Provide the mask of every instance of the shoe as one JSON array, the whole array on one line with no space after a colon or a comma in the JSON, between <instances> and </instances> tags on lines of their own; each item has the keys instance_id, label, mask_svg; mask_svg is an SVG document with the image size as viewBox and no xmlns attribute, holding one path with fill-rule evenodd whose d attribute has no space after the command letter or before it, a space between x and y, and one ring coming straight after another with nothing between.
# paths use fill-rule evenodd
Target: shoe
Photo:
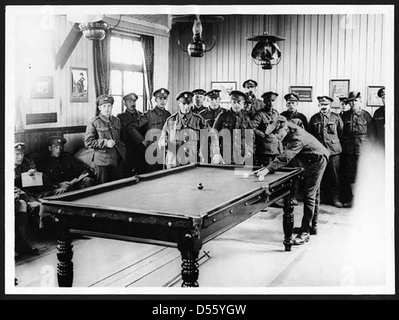
<instances>
[{"instance_id":1,"label":"shoe","mask_svg":"<svg viewBox=\"0 0 399 320\"><path fill-rule=\"evenodd\" d=\"M39 254L39 250L37 248L33 247L28 243L24 241L21 241L23 242L19 243L16 249L16 252L18 255L34 256Z\"/></svg>"},{"instance_id":2,"label":"shoe","mask_svg":"<svg viewBox=\"0 0 399 320\"><path fill-rule=\"evenodd\" d=\"M340 208L344 207L343 206L342 202L337 199L336 199L332 201L332 203L335 207Z\"/></svg>"},{"instance_id":3,"label":"shoe","mask_svg":"<svg viewBox=\"0 0 399 320\"><path fill-rule=\"evenodd\" d=\"M293 244L296 245L300 245L304 244L309 241L310 237L310 234L306 232L300 232L293 241Z\"/></svg>"},{"instance_id":4,"label":"shoe","mask_svg":"<svg viewBox=\"0 0 399 320\"><path fill-rule=\"evenodd\" d=\"M348 202L343 204L343 207L347 208L351 208L353 206L353 202L351 201Z\"/></svg>"},{"instance_id":5,"label":"shoe","mask_svg":"<svg viewBox=\"0 0 399 320\"><path fill-rule=\"evenodd\" d=\"M299 227L294 227L293 229L293 233L296 234L302 233L301 232L301 228Z\"/></svg>"},{"instance_id":6,"label":"shoe","mask_svg":"<svg viewBox=\"0 0 399 320\"><path fill-rule=\"evenodd\" d=\"M317 235L317 226L312 226L310 229L309 234L312 235Z\"/></svg>"},{"instance_id":7,"label":"shoe","mask_svg":"<svg viewBox=\"0 0 399 320\"><path fill-rule=\"evenodd\" d=\"M299 204L297 199L294 197L293 197L291 201L294 206L297 206Z\"/></svg>"}]
</instances>

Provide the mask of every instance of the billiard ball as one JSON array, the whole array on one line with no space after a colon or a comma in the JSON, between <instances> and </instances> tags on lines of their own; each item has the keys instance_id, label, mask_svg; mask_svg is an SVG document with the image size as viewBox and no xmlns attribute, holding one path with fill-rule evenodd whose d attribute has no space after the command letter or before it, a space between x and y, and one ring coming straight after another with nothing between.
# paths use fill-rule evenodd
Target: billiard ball
<instances>
[{"instance_id":1,"label":"billiard ball","mask_svg":"<svg viewBox=\"0 0 399 320\"><path fill-rule=\"evenodd\" d=\"M249 174L248 173L244 173L243 176L244 178L248 178L249 176Z\"/></svg>"},{"instance_id":2,"label":"billiard ball","mask_svg":"<svg viewBox=\"0 0 399 320\"><path fill-rule=\"evenodd\" d=\"M259 182L260 181L264 181L264 176L262 175L258 177Z\"/></svg>"},{"instance_id":3,"label":"billiard ball","mask_svg":"<svg viewBox=\"0 0 399 320\"><path fill-rule=\"evenodd\" d=\"M198 189L201 190L203 189L203 184L202 183L198 183L197 186Z\"/></svg>"}]
</instances>

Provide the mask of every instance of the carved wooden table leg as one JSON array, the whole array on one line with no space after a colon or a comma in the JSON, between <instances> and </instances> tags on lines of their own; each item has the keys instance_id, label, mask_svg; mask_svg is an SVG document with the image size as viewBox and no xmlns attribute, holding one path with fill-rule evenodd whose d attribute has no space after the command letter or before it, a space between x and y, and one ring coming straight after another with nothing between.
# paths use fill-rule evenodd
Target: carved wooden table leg
<instances>
[{"instance_id":1,"label":"carved wooden table leg","mask_svg":"<svg viewBox=\"0 0 399 320\"><path fill-rule=\"evenodd\" d=\"M292 201L292 197L291 192L290 194L284 197L284 206L283 223L284 239L283 243L285 247L285 251L291 251L292 241L292 237L294 222L294 213L293 215L294 207Z\"/></svg>"},{"instance_id":2,"label":"carved wooden table leg","mask_svg":"<svg viewBox=\"0 0 399 320\"><path fill-rule=\"evenodd\" d=\"M58 221L58 232L57 240L58 244L57 247L58 251L57 256L58 260L57 269L57 275L58 283L59 287L72 287L73 279L73 264L72 260L73 254L70 235L66 223L64 219Z\"/></svg>"},{"instance_id":3,"label":"carved wooden table leg","mask_svg":"<svg viewBox=\"0 0 399 320\"><path fill-rule=\"evenodd\" d=\"M198 258L199 252L202 246L202 243L198 229L197 229L183 235L178 244L178 248L181 253L183 263L182 264L182 269L181 273L183 282L181 287L198 287L199 285L197 281L199 276L198 263Z\"/></svg>"}]
</instances>

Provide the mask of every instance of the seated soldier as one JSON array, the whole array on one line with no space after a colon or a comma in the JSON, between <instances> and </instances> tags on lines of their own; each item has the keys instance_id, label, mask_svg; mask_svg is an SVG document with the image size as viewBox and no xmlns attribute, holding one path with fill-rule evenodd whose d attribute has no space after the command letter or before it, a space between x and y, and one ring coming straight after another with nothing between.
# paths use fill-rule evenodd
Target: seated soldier
<instances>
[{"instance_id":1,"label":"seated soldier","mask_svg":"<svg viewBox=\"0 0 399 320\"><path fill-rule=\"evenodd\" d=\"M51 184L48 178L43 174L41 179L38 178L36 185L28 186L27 182L24 181L23 174L27 174L30 177L35 177L36 171L36 167L33 161L25 157L25 143L21 142L17 142L14 146L14 193L15 215L15 248L16 254L30 255L39 253L37 249L31 247L27 235L29 218L33 218L35 220L39 220L42 214L41 205L38 199L49 194L51 188Z\"/></svg>"},{"instance_id":2,"label":"seated soldier","mask_svg":"<svg viewBox=\"0 0 399 320\"><path fill-rule=\"evenodd\" d=\"M90 169L86 168L84 164L68 153L64 152L64 145L67 141L63 137L57 136L51 136L48 141L48 147L49 153L43 157L37 165L39 171L41 171L48 176L52 184L53 188L52 194L61 194L65 192L88 187L94 185L93 173Z\"/></svg>"}]
</instances>

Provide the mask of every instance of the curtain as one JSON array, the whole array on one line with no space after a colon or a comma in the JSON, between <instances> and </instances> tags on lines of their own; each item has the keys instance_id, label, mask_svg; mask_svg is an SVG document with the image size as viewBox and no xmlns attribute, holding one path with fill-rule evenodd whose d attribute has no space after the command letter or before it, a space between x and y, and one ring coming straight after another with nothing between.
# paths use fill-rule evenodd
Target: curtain
<instances>
[{"instance_id":1,"label":"curtain","mask_svg":"<svg viewBox=\"0 0 399 320\"><path fill-rule=\"evenodd\" d=\"M96 97L102 94L109 94L110 76L110 32L108 32L106 36L103 40L93 40L93 46L94 68L94 76Z\"/></svg>"},{"instance_id":2,"label":"curtain","mask_svg":"<svg viewBox=\"0 0 399 320\"><path fill-rule=\"evenodd\" d=\"M153 87L154 83L153 84L154 64L154 37L142 35L141 37L141 41L143 49L144 55L144 68L145 84L147 100L147 109L152 109L151 100L151 96L153 91Z\"/></svg>"}]
</instances>

